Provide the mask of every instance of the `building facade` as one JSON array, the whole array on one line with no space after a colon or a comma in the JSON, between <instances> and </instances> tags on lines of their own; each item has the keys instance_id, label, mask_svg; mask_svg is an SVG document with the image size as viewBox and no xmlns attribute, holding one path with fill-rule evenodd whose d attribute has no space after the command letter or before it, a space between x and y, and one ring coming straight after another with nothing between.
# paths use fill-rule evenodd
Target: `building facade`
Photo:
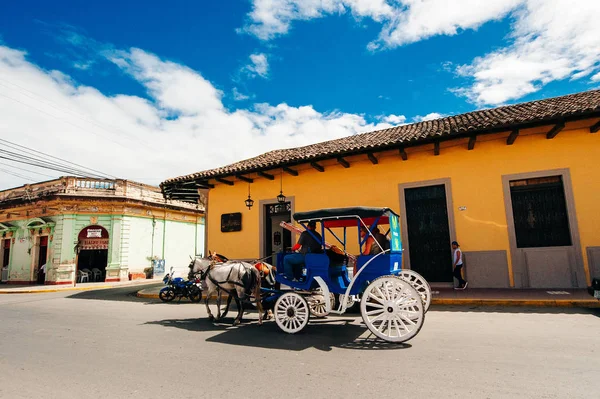
<instances>
[{"instance_id":1,"label":"building facade","mask_svg":"<svg viewBox=\"0 0 600 399\"><path fill-rule=\"evenodd\" d=\"M166 198L179 198L180 190L194 186L207 195L207 248L233 258L260 258L294 242L296 238L279 227L279 220L290 220L294 212L333 207L358 206L390 207L402 216L403 267L415 270L435 285L450 285L452 281L451 241L458 240L466 259L465 271L470 287L501 288L580 288L588 286L592 276L600 276L600 213L597 206L600 195L600 92L596 90L556 98L474 112L358 135L299 148L274 151L224 167L167 180L161 186ZM234 214L239 226L235 229L223 229L223 222L232 219ZM250 196L255 204L249 209L243 202ZM281 205L276 198L280 191L287 197ZM355 241L349 249L359 252Z\"/></svg>"},{"instance_id":2,"label":"building facade","mask_svg":"<svg viewBox=\"0 0 600 399\"><path fill-rule=\"evenodd\" d=\"M70 177L64 177L59 179L20 187L0 192L0 264L2 268L2 281L12 284L70 284L74 282L99 281L108 282L150 277L150 268L154 277L159 277L172 266L180 274L185 274L190 256L204 253L204 212L202 206L176 201L165 201L159 188L124 180L104 180Z\"/></svg>"}]
</instances>

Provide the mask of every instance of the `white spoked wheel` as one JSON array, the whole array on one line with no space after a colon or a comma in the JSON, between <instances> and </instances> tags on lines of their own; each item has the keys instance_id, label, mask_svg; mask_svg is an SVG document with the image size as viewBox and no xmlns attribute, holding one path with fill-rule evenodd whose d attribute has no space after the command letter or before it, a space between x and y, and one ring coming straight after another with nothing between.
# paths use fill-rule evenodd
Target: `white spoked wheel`
<instances>
[{"instance_id":1,"label":"white spoked wheel","mask_svg":"<svg viewBox=\"0 0 600 399\"><path fill-rule=\"evenodd\" d=\"M322 288L318 288L308 299L309 306L311 315L318 317L324 317L328 315L326 308L325 298L321 289ZM330 309L335 309L335 295L332 293L330 293Z\"/></svg>"},{"instance_id":2,"label":"white spoked wheel","mask_svg":"<svg viewBox=\"0 0 600 399\"><path fill-rule=\"evenodd\" d=\"M354 296L351 295L345 296L345 294L339 294L340 304L343 296L344 297L346 298L345 303L346 301L346 310L350 309L353 305L354 307L355 301Z\"/></svg>"},{"instance_id":3,"label":"white spoked wheel","mask_svg":"<svg viewBox=\"0 0 600 399\"><path fill-rule=\"evenodd\" d=\"M275 320L280 329L287 333L293 334L302 330L308 323L310 315L309 305L304 297L294 292L288 292L280 296L275 303Z\"/></svg>"},{"instance_id":4,"label":"white spoked wheel","mask_svg":"<svg viewBox=\"0 0 600 399\"><path fill-rule=\"evenodd\" d=\"M427 312L431 303L432 294L431 293L431 289L428 283L421 275L414 271L405 269L400 272L399 276L406 280L418 291L421 296L423 303L424 307L424 311Z\"/></svg>"},{"instance_id":5,"label":"white spoked wheel","mask_svg":"<svg viewBox=\"0 0 600 399\"><path fill-rule=\"evenodd\" d=\"M417 335L423 325L425 314L421 297L417 290L408 282L397 276L390 275L380 277L372 281L363 293L361 304L361 313L363 320L371 332L383 340L398 343L405 342Z\"/></svg>"}]
</instances>

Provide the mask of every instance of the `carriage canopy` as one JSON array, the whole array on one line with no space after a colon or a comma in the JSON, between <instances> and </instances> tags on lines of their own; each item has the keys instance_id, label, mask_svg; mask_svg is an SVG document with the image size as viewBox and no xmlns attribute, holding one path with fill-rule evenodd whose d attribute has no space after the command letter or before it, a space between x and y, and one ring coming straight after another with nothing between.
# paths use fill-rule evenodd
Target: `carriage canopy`
<instances>
[{"instance_id":1,"label":"carriage canopy","mask_svg":"<svg viewBox=\"0 0 600 399\"><path fill-rule=\"evenodd\" d=\"M390 231L390 236L391 252L397 252L401 251L401 244L399 220L399 215L389 208L369 207L346 207L342 208L328 208L317 210L302 212L298 212L293 215L294 220L300 223L306 223L312 221L321 222L323 227L329 229L361 226L361 222L371 230L377 225L389 225Z\"/></svg>"}]
</instances>

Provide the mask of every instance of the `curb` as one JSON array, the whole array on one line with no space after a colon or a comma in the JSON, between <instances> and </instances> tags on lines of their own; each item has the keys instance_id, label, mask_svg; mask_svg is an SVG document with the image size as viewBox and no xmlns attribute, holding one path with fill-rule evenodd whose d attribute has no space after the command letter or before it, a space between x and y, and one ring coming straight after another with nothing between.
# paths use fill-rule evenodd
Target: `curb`
<instances>
[{"instance_id":1,"label":"curb","mask_svg":"<svg viewBox=\"0 0 600 399\"><path fill-rule=\"evenodd\" d=\"M487 306L520 306L543 307L565 307L600 308L600 301L596 300L532 300L510 299L451 299L433 298L431 302L432 305L464 305Z\"/></svg>"},{"instance_id":2,"label":"curb","mask_svg":"<svg viewBox=\"0 0 600 399\"><path fill-rule=\"evenodd\" d=\"M123 288L128 287L137 286L138 284L127 284L129 285L122 285L118 286L112 285L101 285L89 287L69 287L65 288L45 289L18 290L17 289L11 290L0 290L0 295L25 294L36 294L51 293L69 291L85 291L105 289L116 288ZM147 283L149 285L153 283ZM138 285L146 285L144 284L140 284Z\"/></svg>"}]
</instances>

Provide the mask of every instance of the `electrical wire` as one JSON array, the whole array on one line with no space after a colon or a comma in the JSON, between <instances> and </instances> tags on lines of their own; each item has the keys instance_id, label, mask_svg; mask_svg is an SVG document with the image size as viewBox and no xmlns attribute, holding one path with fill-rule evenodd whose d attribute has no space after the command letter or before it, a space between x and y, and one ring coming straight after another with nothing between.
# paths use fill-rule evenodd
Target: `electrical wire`
<instances>
[{"instance_id":1,"label":"electrical wire","mask_svg":"<svg viewBox=\"0 0 600 399\"><path fill-rule=\"evenodd\" d=\"M4 97L40 112L45 114L57 120L68 124L75 127L81 131L85 131L112 142L124 148L128 149L130 148L123 144L108 137L100 135L99 133L93 132L71 122L67 120L62 119L52 114L45 111L11 97L4 94L0 93L0 96Z\"/></svg>"},{"instance_id":2,"label":"electrical wire","mask_svg":"<svg viewBox=\"0 0 600 399\"><path fill-rule=\"evenodd\" d=\"M55 164L47 161L25 156L0 149L0 158L16 162L30 165L46 169L49 169L65 173L72 174L89 177L102 178L100 179L106 178L105 176L91 173L81 170L73 168L58 164Z\"/></svg>"},{"instance_id":3,"label":"electrical wire","mask_svg":"<svg viewBox=\"0 0 600 399\"><path fill-rule=\"evenodd\" d=\"M135 137L124 131L115 127L108 125L104 125L92 118L79 113L67 107L58 105L45 97L21 86L15 83L0 78L0 81L10 84L18 88L22 91L30 93L37 98L35 98L22 92L20 94L35 101L38 101L59 111L66 112L111 134L121 137L123 136L135 142L137 145L141 145L149 149L153 149L142 141L137 140ZM27 106L38 109L30 105L8 96L4 95L2 96ZM73 124L68 121L61 119L54 115L47 113L46 114L66 123ZM0 86L4 87L10 90L14 90L15 89L1 83ZM117 131L121 134L119 135L113 131ZM109 126L108 130L105 126ZM97 133L89 132L95 134Z\"/></svg>"},{"instance_id":4,"label":"electrical wire","mask_svg":"<svg viewBox=\"0 0 600 399\"><path fill-rule=\"evenodd\" d=\"M5 173L13 176L31 181L36 181L36 180L30 177L25 176L17 173L12 173L14 172L1 168L0 167L0 172L4 172Z\"/></svg>"},{"instance_id":5,"label":"electrical wire","mask_svg":"<svg viewBox=\"0 0 600 399\"><path fill-rule=\"evenodd\" d=\"M113 178L117 178L116 177L98 170L90 168L84 166L49 154L27 147L14 143L4 139L0 139L0 144L5 143L3 144L14 150L19 150L30 154L36 156L39 154L52 159L68 164L73 165L79 168L84 168L81 170L87 170L98 174L104 176L102 177L108 176ZM56 163L57 162L51 162Z\"/></svg>"},{"instance_id":6,"label":"electrical wire","mask_svg":"<svg viewBox=\"0 0 600 399\"><path fill-rule=\"evenodd\" d=\"M2 165L16 169L27 172L36 174L47 177L52 178L57 178L57 176L55 174L54 176L45 174L31 170L23 168L21 168L17 166L6 163L4 163L0 162L0 165Z\"/></svg>"}]
</instances>

